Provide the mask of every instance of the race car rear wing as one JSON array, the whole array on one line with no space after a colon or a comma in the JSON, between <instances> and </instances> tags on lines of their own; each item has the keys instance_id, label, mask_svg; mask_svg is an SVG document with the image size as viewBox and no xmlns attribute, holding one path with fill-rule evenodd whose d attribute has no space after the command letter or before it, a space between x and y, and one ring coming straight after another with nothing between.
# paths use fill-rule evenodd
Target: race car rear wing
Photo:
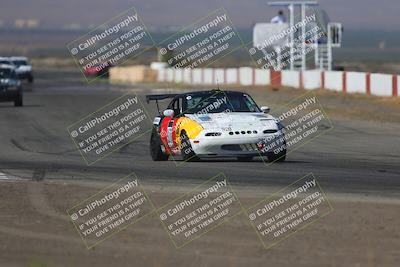
<instances>
[{"instance_id":1,"label":"race car rear wing","mask_svg":"<svg viewBox=\"0 0 400 267\"><path fill-rule=\"evenodd\" d=\"M158 95L146 95L146 102L149 103L151 101L156 101L157 109L160 116L161 116L161 114L158 103L158 100L163 100L173 98L179 94L160 94Z\"/></svg>"},{"instance_id":2,"label":"race car rear wing","mask_svg":"<svg viewBox=\"0 0 400 267\"><path fill-rule=\"evenodd\" d=\"M154 101L158 102L156 101L161 100L172 98L173 98L179 94L160 94L158 95L146 95L146 102L149 103L150 101Z\"/></svg>"}]
</instances>

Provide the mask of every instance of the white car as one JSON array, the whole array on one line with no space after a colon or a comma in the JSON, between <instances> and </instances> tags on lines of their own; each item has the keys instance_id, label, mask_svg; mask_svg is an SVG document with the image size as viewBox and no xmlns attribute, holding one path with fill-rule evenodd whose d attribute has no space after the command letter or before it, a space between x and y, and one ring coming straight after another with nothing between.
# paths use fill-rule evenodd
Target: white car
<instances>
[{"instance_id":1,"label":"white car","mask_svg":"<svg viewBox=\"0 0 400 267\"><path fill-rule=\"evenodd\" d=\"M0 64L4 66L5 65L7 65L15 69L17 68L17 67L10 58L6 57L0 57Z\"/></svg>"},{"instance_id":2,"label":"white car","mask_svg":"<svg viewBox=\"0 0 400 267\"><path fill-rule=\"evenodd\" d=\"M236 157L240 160L247 161L251 160L256 156L267 156L269 161L284 161L286 156L286 145L283 126L277 119L268 114L270 108L266 107L260 108L248 94L235 91L228 91L212 90L175 94L151 95L146 96L147 102L157 101L165 99L172 98L167 108L154 119L154 127L150 141L150 151L153 161L166 160L171 156L180 155L186 160L215 157Z\"/></svg>"},{"instance_id":3,"label":"white car","mask_svg":"<svg viewBox=\"0 0 400 267\"><path fill-rule=\"evenodd\" d=\"M23 93L21 83L17 78L16 72L14 67L8 64L0 64L0 102L13 101L15 106L23 106Z\"/></svg>"},{"instance_id":4,"label":"white car","mask_svg":"<svg viewBox=\"0 0 400 267\"><path fill-rule=\"evenodd\" d=\"M19 79L26 79L29 81L28 82L32 83L34 79L32 71L32 66L29 61L28 58L24 57L12 57L8 58L10 59L12 63L16 68L16 72Z\"/></svg>"}]
</instances>

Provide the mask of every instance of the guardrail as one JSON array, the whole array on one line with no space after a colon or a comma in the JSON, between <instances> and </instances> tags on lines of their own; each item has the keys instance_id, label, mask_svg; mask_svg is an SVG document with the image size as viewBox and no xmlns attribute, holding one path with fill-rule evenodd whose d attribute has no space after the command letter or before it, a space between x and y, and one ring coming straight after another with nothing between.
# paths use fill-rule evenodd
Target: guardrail
<instances>
[{"instance_id":1,"label":"guardrail","mask_svg":"<svg viewBox=\"0 0 400 267\"><path fill-rule=\"evenodd\" d=\"M177 69L169 68L157 70L157 82L163 82L182 83L196 85L222 85L237 84L247 86L261 86L265 85L286 86L310 90L322 88L347 93L360 93L369 95L398 97L398 93L399 75L358 72L334 71L313 70L301 71L290 71L288 70L278 71L259 69L248 67L240 68L208 68L186 69Z\"/></svg>"}]
</instances>

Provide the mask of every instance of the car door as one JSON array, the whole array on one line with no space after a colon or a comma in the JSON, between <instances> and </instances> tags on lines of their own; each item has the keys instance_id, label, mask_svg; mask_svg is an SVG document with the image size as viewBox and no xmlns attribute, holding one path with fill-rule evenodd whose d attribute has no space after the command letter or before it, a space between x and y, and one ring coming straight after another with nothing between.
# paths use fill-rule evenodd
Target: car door
<instances>
[{"instance_id":1,"label":"car door","mask_svg":"<svg viewBox=\"0 0 400 267\"><path fill-rule=\"evenodd\" d=\"M182 105L182 97L179 97L172 100L170 104L168 105L168 109L174 110L174 117L164 117L161 122L160 133L162 142L167 152L171 154L177 154L179 151L178 140L179 136L177 136L176 126L179 120L183 114Z\"/></svg>"}]
</instances>

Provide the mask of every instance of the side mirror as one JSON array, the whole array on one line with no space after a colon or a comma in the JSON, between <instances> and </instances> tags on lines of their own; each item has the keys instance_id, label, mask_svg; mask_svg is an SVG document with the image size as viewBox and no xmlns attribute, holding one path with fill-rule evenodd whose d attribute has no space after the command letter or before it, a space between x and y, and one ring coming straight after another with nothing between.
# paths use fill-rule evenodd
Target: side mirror
<instances>
[{"instance_id":1,"label":"side mirror","mask_svg":"<svg viewBox=\"0 0 400 267\"><path fill-rule=\"evenodd\" d=\"M163 115L167 117L173 117L174 115L174 111L171 109L167 109L163 111Z\"/></svg>"},{"instance_id":2,"label":"side mirror","mask_svg":"<svg viewBox=\"0 0 400 267\"><path fill-rule=\"evenodd\" d=\"M270 111L270 108L267 106L262 106L261 108L262 112L267 113L271 112Z\"/></svg>"}]
</instances>

